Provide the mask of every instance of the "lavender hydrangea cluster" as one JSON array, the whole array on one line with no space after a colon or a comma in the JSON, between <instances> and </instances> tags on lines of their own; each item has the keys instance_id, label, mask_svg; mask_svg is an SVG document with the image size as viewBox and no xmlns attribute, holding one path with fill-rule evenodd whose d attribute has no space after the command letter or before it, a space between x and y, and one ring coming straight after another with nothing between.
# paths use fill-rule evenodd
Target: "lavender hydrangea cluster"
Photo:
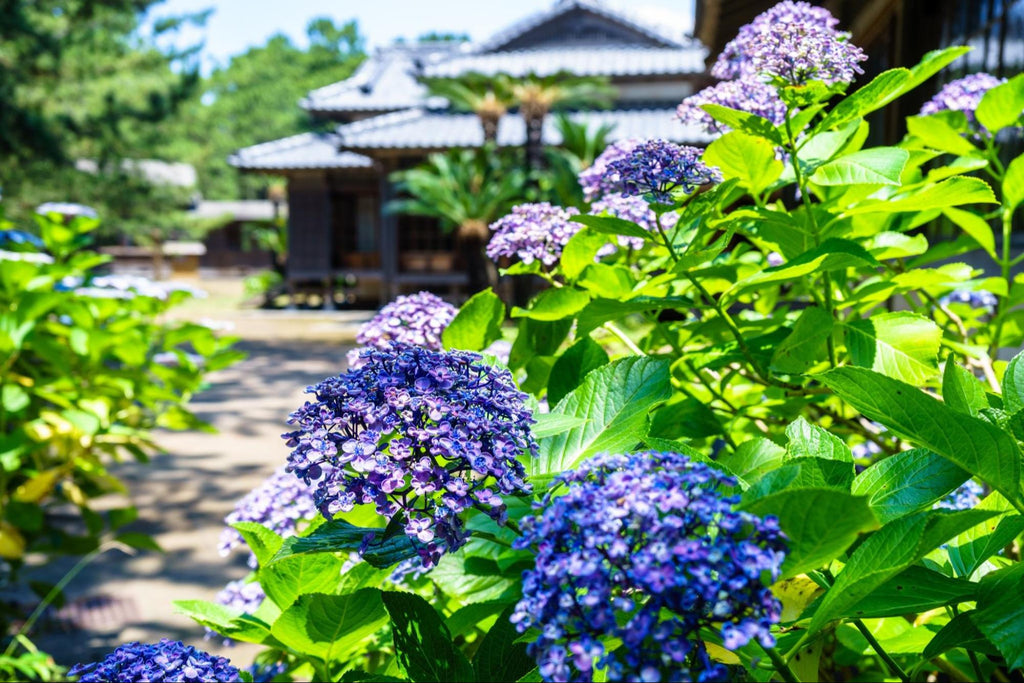
<instances>
[{"instance_id":1,"label":"lavender hydrangea cluster","mask_svg":"<svg viewBox=\"0 0 1024 683\"><path fill-rule=\"evenodd\" d=\"M638 144L625 154L607 163L611 189L624 196L647 196L658 202L671 204L673 191L678 189L687 194L706 184L722 181L718 170L710 168L701 161L702 150L694 147L677 145L664 140L654 139Z\"/></svg>"},{"instance_id":2,"label":"lavender hydrangea cluster","mask_svg":"<svg viewBox=\"0 0 1024 683\"><path fill-rule=\"evenodd\" d=\"M737 36L725 46L710 74L721 80L755 76L774 78L791 85L801 85L810 80L818 80L830 85L852 82L857 74L864 73L859 63L867 58L862 50L850 42L850 34L835 30L838 20L823 8L813 6L806 2L782 2L758 16L749 24L743 26Z\"/></svg>"},{"instance_id":3,"label":"lavender hydrangea cluster","mask_svg":"<svg viewBox=\"0 0 1024 683\"><path fill-rule=\"evenodd\" d=\"M570 239L582 226L570 219L580 212L573 207L565 208L554 206L547 202L521 204L514 207L510 213L489 226L495 233L486 248L487 255L495 261L504 256L518 259L527 265L537 261L549 267L555 265L559 260L563 249Z\"/></svg>"},{"instance_id":4,"label":"lavender hydrangea cluster","mask_svg":"<svg viewBox=\"0 0 1024 683\"><path fill-rule=\"evenodd\" d=\"M360 344L382 348L393 342L416 345L435 350L443 349L441 338L443 331L453 320L459 310L433 293L421 291L415 294L399 297L385 306L370 320L361 326L355 340ZM355 367L359 361L359 348L348 352L349 367Z\"/></svg>"},{"instance_id":5,"label":"lavender hydrangea cluster","mask_svg":"<svg viewBox=\"0 0 1024 683\"><path fill-rule=\"evenodd\" d=\"M606 215L632 222L645 229L653 231L659 219L645 200L641 197L624 196L616 194L611 194L602 197L592 203L590 214L595 215ZM620 236L616 238L620 247L638 250L642 248L645 242L640 237ZM667 232L676 226L680 215L674 212L667 212L660 217L661 226ZM615 251L615 244L610 244L598 251L598 256L606 256Z\"/></svg>"},{"instance_id":6,"label":"lavender hydrangea cluster","mask_svg":"<svg viewBox=\"0 0 1024 683\"><path fill-rule=\"evenodd\" d=\"M509 372L483 363L481 355L465 352L439 352L419 347L396 344L386 350L367 348L361 353L362 366L306 389L316 397L291 415L289 422L298 428L284 435L292 449L287 468L315 489L314 498L318 508L328 519L359 504L373 504L379 514L390 519L401 513L405 532L415 543L424 569L434 565L443 553L461 547L468 536L459 514L470 508L478 508L501 524L507 516L502 496L528 492L524 467L516 458L524 453L537 454L537 445L531 433L532 417Z\"/></svg>"},{"instance_id":7,"label":"lavender hydrangea cluster","mask_svg":"<svg viewBox=\"0 0 1024 683\"><path fill-rule=\"evenodd\" d=\"M972 479L968 479L966 482L934 504L933 509L966 510L975 508L980 502L985 493L984 488Z\"/></svg>"},{"instance_id":8,"label":"lavender hydrangea cluster","mask_svg":"<svg viewBox=\"0 0 1024 683\"><path fill-rule=\"evenodd\" d=\"M528 646L545 681L593 681L595 668L606 670L608 680L685 681L725 680L724 666L712 662L698 632L703 628L719 629L725 647L733 651L756 639L767 647L775 643L770 627L780 619L781 607L766 586L777 578L786 552L777 520L734 510L739 497L724 495L722 489L735 486L735 480L677 453L646 452L628 455L598 455L559 479L569 490L540 504L538 517L523 521L524 534L515 547L536 550L536 568L523 573L523 597L511 617L518 630L538 629L538 639ZM609 652L601 642L618 639L624 646Z\"/></svg>"},{"instance_id":9,"label":"lavender hydrangea cluster","mask_svg":"<svg viewBox=\"0 0 1024 683\"><path fill-rule=\"evenodd\" d=\"M200 683L235 682L241 680L238 669L226 658L213 655L176 641L164 638L157 644L147 644L136 642L121 645L99 662L75 665L68 673L83 683L113 682L118 683L134 683L140 681L175 681L189 683Z\"/></svg>"},{"instance_id":10,"label":"lavender hydrangea cluster","mask_svg":"<svg viewBox=\"0 0 1024 683\"><path fill-rule=\"evenodd\" d=\"M988 313L993 313L998 305L998 298L990 292L985 290L956 290L942 297L940 301L943 305L947 305L951 303L956 303L965 304L973 308L979 309Z\"/></svg>"},{"instance_id":11,"label":"lavender hydrangea cluster","mask_svg":"<svg viewBox=\"0 0 1024 683\"><path fill-rule=\"evenodd\" d=\"M984 127L976 121L975 112L983 96L990 90L1006 81L984 72L980 72L946 83L934 97L923 105L920 111L920 115L930 115L945 111L956 111L963 112L972 126L984 131Z\"/></svg>"},{"instance_id":12,"label":"lavender hydrangea cluster","mask_svg":"<svg viewBox=\"0 0 1024 683\"><path fill-rule=\"evenodd\" d=\"M701 107L710 103L760 116L777 126L784 122L787 109L774 86L749 77L736 80L724 81L706 88L683 100L677 108L676 116L682 123L700 126L709 134L721 134L729 131L729 127L718 122Z\"/></svg>"},{"instance_id":13,"label":"lavender hydrangea cluster","mask_svg":"<svg viewBox=\"0 0 1024 683\"><path fill-rule=\"evenodd\" d=\"M282 537L296 535L299 522L316 517L317 510L312 489L282 467L235 504L234 510L225 518L226 527L220 536L219 549L221 555L226 555L234 548L245 543L240 533L229 525L241 522L254 522L267 527ZM255 568L257 564L255 555L250 553L249 566Z\"/></svg>"},{"instance_id":14,"label":"lavender hydrangea cluster","mask_svg":"<svg viewBox=\"0 0 1024 683\"><path fill-rule=\"evenodd\" d=\"M583 191L586 201L591 202L608 195L619 194L618 184L618 178L610 172L608 167L610 163L626 155L642 141L633 138L616 141L607 146L591 165L581 171L578 176L578 180Z\"/></svg>"}]
</instances>

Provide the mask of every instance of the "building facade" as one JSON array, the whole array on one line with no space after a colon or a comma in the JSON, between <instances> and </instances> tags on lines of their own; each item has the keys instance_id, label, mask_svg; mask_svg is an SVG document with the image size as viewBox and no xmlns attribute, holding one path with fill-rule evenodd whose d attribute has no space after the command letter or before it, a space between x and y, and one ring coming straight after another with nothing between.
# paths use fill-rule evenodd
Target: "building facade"
<instances>
[{"instance_id":1,"label":"building facade","mask_svg":"<svg viewBox=\"0 0 1024 683\"><path fill-rule=\"evenodd\" d=\"M594 0L560 0L549 9L530 16L479 44L433 43L395 46L378 50L348 79L310 92L300 105L314 116L335 123L332 132L303 134L238 150L229 161L240 170L286 176L288 183L289 251L286 277L291 288L313 285L331 291L339 279L354 280L363 296L385 301L403 292L424 288L457 294L467 281L451 236L443 233L434 219L390 213L385 208L394 195L390 174L422 162L429 153L483 145L483 131L475 114L452 111L444 100L429 97L420 78L453 78L465 73L550 76L561 73L607 77L617 93L611 109L571 112L570 119L613 126L610 139L658 137L696 145L708 141L701 130L678 123L673 114L680 100L707 84L705 47L680 29L652 26ZM518 147L525 143L525 126L519 114L511 112L499 122L498 146ZM560 141L551 120L543 132L545 144L557 145Z\"/></svg>"}]
</instances>

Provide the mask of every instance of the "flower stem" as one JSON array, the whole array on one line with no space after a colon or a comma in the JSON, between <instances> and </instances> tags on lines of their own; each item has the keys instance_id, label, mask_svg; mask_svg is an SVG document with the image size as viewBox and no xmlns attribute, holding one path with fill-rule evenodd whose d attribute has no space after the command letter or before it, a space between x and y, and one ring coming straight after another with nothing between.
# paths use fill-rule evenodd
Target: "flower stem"
<instances>
[{"instance_id":1,"label":"flower stem","mask_svg":"<svg viewBox=\"0 0 1024 683\"><path fill-rule=\"evenodd\" d=\"M602 326L614 335L634 354L642 356L648 355L634 343L626 334L626 333L611 322L605 322Z\"/></svg>"},{"instance_id":2,"label":"flower stem","mask_svg":"<svg viewBox=\"0 0 1024 683\"><path fill-rule=\"evenodd\" d=\"M786 683L799 683L799 680L789 666L785 659L772 647L767 647L760 645L768 656L776 671Z\"/></svg>"},{"instance_id":3,"label":"flower stem","mask_svg":"<svg viewBox=\"0 0 1024 683\"><path fill-rule=\"evenodd\" d=\"M998 261L1001 271L1001 276L1006 283L1007 291L1006 296L1000 296L996 314L996 325L990 345L989 355L993 360L997 359L1000 346L1000 340L1006 315L1008 312L1006 303L1009 298L1013 283L1011 272L1011 260L1010 253L1012 226L1013 211L1007 207L1004 207L1001 214L1002 222L1002 243L1001 256Z\"/></svg>"},{"instance_id":4,"label":"flower stem","mask_svg":"<svg viewBox=\"0 0 1024 683\"><path fill-rule=\"evenodd\" d=\"M856 618L853 622L863 636L887 666L892 674L897 676L904 683L908 683L911 679L885 650L863 622L862 620Z\"/></svg>"}]
</instances>

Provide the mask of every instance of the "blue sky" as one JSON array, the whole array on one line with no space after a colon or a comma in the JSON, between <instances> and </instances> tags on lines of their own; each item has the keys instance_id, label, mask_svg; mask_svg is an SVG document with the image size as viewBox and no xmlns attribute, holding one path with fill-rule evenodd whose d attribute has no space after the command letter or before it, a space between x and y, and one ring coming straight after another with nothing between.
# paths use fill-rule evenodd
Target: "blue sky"
<instances>
[{"instance_id":1,"label":"blue sky","mask_svg":"<svg viewBox=\"0 0 1024 683\"><path fill-rule=\"evenodd\" d=\"M206 46L204 64L207 69L215 63L224 63L233 55L244 51L247 47L263 43L267 37L277 32L283 32L302 44L306 25L312 17L329 16L339 21L356 18L371 47L389 44L397 37L413 38L431 30L469 33L473 39L482 39L531 13L551 6L555 0L474 1L463 0L166 0L152 12L156 17L197 11L211 7L215 10L204 29L189 29L175 39L177 43L188 44L203 40ZM679 26L681 30L689 30L692 19L692 0L643 0L639 3L622 0L605 0L609 6L627 9L633 14L650 22Z\"/></svg>"}]
</instances>

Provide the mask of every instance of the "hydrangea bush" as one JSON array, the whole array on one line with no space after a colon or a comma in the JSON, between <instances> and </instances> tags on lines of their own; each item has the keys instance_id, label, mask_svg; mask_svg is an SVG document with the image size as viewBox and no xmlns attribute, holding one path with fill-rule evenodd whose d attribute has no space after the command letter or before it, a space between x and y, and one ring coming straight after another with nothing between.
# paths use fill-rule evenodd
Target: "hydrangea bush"
<instances>
[{"instance_id":1,"label":"hydrangea bush","mask_svg":"<svg viewBox=\"0 0 1024 683\"><path fill-rule=\"evenodd\" d=\"M265 645L267 662L282 663L293 677L320 680L641 680L646 681L1015 680L1024 664L1024 577L1019 550L1023 524L1024 359L1019 257L1010 250L1014 216L1024 199L1024 160L1007 158L1002 143L1020 134L1024 77L952 83L907 124L908 134L894 145L869 147L871 115L926 83L967 51L953 46L859 84L864 55L826 9L785 1L744 28L715 64L721 83L681 104L679 117L716 135L704 151L642 138L615 143L578 176L585 204L560 208L535 197L495 223L490 254L508 264L505 276L541 275L549 286L512 310L490 289L470 297L440 334L441 347L397 345L363 351L363 365L311 388L314 397L293 415L288 473L312 487L320 515L295 536L249 520L233 524L258 560L252 580L267 596L261 603L179 603L201 624L228 638ZM512 342L506 361L474 354L503 339Z\"/></svg>"}]
</instances>

